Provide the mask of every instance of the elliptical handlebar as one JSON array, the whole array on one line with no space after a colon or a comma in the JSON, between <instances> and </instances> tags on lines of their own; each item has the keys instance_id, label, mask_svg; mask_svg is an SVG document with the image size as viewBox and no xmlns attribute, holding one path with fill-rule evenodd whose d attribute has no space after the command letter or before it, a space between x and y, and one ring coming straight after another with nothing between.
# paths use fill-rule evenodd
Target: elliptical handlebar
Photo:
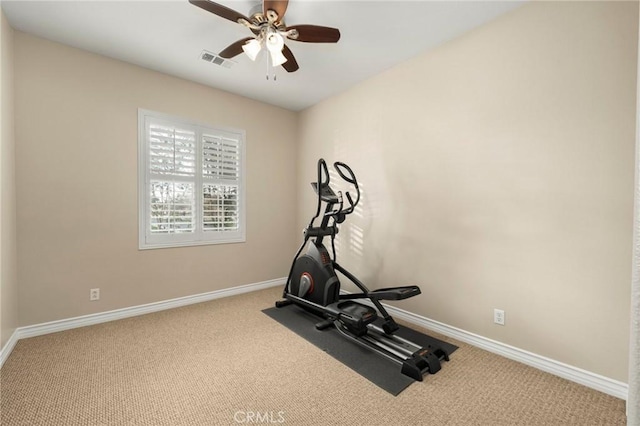
<instances>
[{"instance_id":1,"label":"elliptical handlebar","mask_svg":"<svg viewBox=\"0 0 640 426\"><path fill-rule=\"evenodd\" d=\"M357 181L355 177L355 175L350 167L346 164L338 161L334 163L334 167L340 176L342 178L346 181L357 186ZM343 168L347 171L348 175L348 177L342 170Z\"/></svg>"},{"instance_id":2,"label":"elliptical handlebar","mask_svg":"<svg viewBox=\"0 0 640 426\"><path fill-rule=\"evenodd\" d=\"M359 202L360 198L360 190L354 173L350 167L346 164L338 161L333 164L335 169L342 179L353 185L355 188L357 193L355 203L351 195L347 190L345 195L349 202L350 206L346 209L341 208L339 214L343 214L346 215L352 213Z\"/></svg>"},{"instance_id":3,"label":"elliptical handlebar","mask_svg":"<svg viewBox=\"0 0 640 426\"><path fill-rule=\"evenodd\" d=\"M322 197L322 188L329 185L330 179L328 168L326 162L323 158L319 158L317 166L317 187L316 187L318 199L317 202L317 210L315 216L311 219L311 225L315 219L320 216L321 211ZM323 178L323 174L326 179L325 181Z\"/></svg>"},{"instance_id":4,"label":"elliptical handlebar","mask_svg":"<svg viewBox=\"0 0 640 426\"><path fill-rule=\"evenodd\" d=\"M329 184L330 180L330 176L329 174L328 167L325 160L321 157L318 161L318 182L320 186L324 186ZM323 178L323 174L326 179L325 181Z\"/></svg>"},{"instance_id":5,"label":"elliptical handlebar","mask_svg":"<svg viewBox=\"0 0 640 426\"><path fill-rule=\"evenodd\" d=\"M313 228L313 222L321 215L322 201L328 202L327 212L323 216L333 216L339 224L344 220L345 216L352 213L359 202L360 198L360 191L357 180L353 171L348 165L342 162L335 162L334 167L339 176L354 187L356 191L355 201L350 192L346 191L345 196L350 206L345 208L341 190L335 193L330 186L331 179L326 161L321 157L317 164L317 181L312 184L317 194L317 209L315 215L313 216L307 229ZM330 206L337 205L337 210L329 211Z\"/></svg>"}]
</instances>

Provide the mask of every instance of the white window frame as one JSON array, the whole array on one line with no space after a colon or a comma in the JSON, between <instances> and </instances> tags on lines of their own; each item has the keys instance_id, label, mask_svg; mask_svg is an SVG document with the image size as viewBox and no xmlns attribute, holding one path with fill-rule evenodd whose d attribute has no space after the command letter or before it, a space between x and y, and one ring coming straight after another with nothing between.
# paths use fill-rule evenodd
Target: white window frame
<instances>
[{"instance_id":1,"label":"white window frame","mask_svg":"<svg viewBox=\"0 0 640 426\"><path fill-rule=\"evenodd\" d=\"M138 186L139 250L150 249L246 242L246 190L245 179L246 175L245 160L246 155L245 140L246 134L244 130L225 128L219 128L166 114L138 108ZM188 179L194 181L195 207L195 217L196 229L191 233L156 234L151 232L151 196L150 185L152 177L149 165L150 150L149 145L149 129L152 122L163 122L194 131L196 136L196 160L195 175L193 179ZM203 134L220 136L236 139L239 145L240 163L240 170L238 184L239 225L237 230L213 231L203 231L203 186L209 182L204 178L202 170Z\"/></svg>"}]
</instances>

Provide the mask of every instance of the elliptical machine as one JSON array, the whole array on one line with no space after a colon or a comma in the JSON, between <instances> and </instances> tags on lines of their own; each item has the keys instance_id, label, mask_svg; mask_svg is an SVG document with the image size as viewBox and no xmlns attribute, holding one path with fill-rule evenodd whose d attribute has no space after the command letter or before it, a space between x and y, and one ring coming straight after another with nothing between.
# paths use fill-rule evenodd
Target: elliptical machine
<instances>
[{"instance_id":1,"label":"elliptical machine","mask_svg":"<svg viewBox=\"0 0 640 426\"><path fill-rule=\"evenodd\" d=\"M449 360L448 353L442 348L429 345L424 347L394 334L400 328L381 304L380 300L402 300L421 294L419 286L390 287L371 291L360 280L336 262L335 238L338 233L338 225L344 222L347 216L353 213L360 200L360 190L355 175L349 166L341 162L335 162L334 167L339 176L356 190L355 200L348 190L343 198L342 191L335 192L330 185L330 177L326 161L321 158L317 165L317 181L311 184L317 195L317 211L304 231L304 241L295 255L283 293L284 300L276 302L278 309L293 303L325 318L315 326L319 331L334 326L346 338L369 349L401 366L401 373L421 382L424 373L434 374L441 369L441 360ZM340 284L336 270L360 288L360 293L340 294ZM322 242L330 237L332 256ZM368 299L373 306L358 303L355 299ZM313 225L322 214L320 226ZM344 199L349 203L345 207ZM323 202L326 208L322 212Z\"/></svg>"}]
</instances>

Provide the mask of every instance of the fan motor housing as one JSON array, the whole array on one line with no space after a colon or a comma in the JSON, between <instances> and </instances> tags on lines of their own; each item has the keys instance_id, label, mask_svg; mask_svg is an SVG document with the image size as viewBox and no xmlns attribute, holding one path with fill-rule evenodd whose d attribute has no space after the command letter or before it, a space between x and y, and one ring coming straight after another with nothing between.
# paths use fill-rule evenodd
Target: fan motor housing
<instances>
[{"instance_id":1,"label":"fan motor housing","mask_svg":"<svg viewBox=\"0 0 640 426\"><path fill-rule=\"evenodd\" d=\"M263 7L261 1L251 9L249 13L249 19L251 23L257 26L261 26L265 24L269 24L269 19L265 15L263 11ZM279 19L279 20L270 24L277 30L282 31L286 31L286 25L283 19Z\"/></svg>"}]
</instances>

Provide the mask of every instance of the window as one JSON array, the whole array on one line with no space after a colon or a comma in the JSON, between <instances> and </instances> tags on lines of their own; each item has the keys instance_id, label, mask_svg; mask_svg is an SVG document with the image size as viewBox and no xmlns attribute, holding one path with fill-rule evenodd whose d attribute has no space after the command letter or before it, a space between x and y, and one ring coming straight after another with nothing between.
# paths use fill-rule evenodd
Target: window
<instances>
[{"instance_id":1,"label":"window","mask_svg":"<svg viewBox=\"0 0 640 426\"><path fill-rule=\"evenodd\" d=\"M138 143L139 159L139 249L237 242L245 241L244 146L244 131L213 128L163 114L139 109L138 120L139 139Z\"/></svg>"}]
</instances>

